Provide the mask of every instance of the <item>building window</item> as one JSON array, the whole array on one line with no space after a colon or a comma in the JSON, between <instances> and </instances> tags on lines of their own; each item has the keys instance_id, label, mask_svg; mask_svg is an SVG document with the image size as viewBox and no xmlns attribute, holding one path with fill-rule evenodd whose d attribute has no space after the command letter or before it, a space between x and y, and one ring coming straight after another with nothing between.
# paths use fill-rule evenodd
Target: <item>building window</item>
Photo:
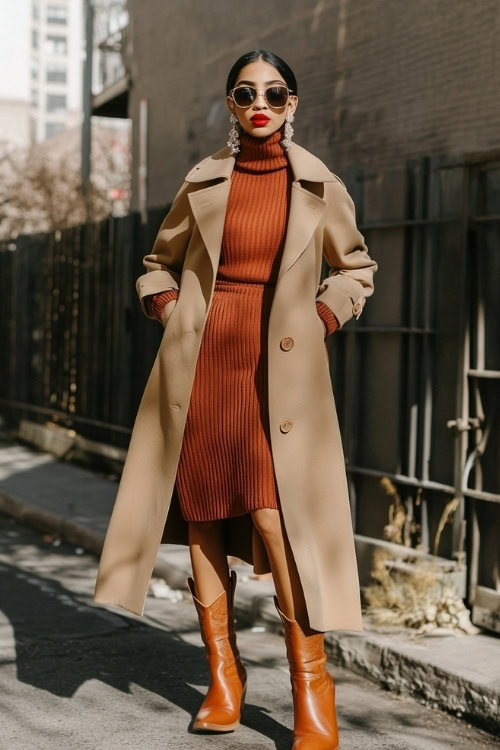
<instances>
[{"instance_id":1,"label":"building window","mask_svg":"<svg viewBox=\"0 0 500 750\"><path fill-rule=\"evenodd\" d=\"M45 122L45 138L49 138L65 130L65 124L58 122Z\"/></svg>"},{"instance_id":2,"label":"building window","mask_svg":"<svg viewBox=\"0 0 500 750\"><path fill-rule=\"evenodd\" d=\"M47 23L66 25L67 21L67 9L65 6L55 5L49 5L47 9Z\"/></svg>"},{"instance_id":3,"label":"building window","mask_svg":"<svg viewBox=\"0 0 500 750\"><path fill-rule=\"evenodd\" d=\"M32 29L31 34L31 45L32 49L37 50L38 50L39 46L39 37L38 30L36 29Z\"/></svg>"},{"instance_id":4,"label":"building window","mask_svg":"<svg viewBox=\"0 0 500 750\"><path fill-rule=\"evenodd\" d=\"M66 95L60 94L56 94L48 93L46 99L46 108L48 112L54 112L66 109L67 104Z\"/></svg>"},{"instance_id":5,"label":"building window","mask_svg":"<svg viewBox=\"0 0 500 750\"><path fill-rule=\"evenodd\" d=\"M55 35L47 35L46 40L46 53L49 55L56 55L61 56L67 54L67 39L65 36Z\"/></svg>"},{"instance_id":6,"label":"building window","mask_svg":"<svg viewBox=\"0 0 500 750\"><path fill-rule=\"evenodd\" d=\"M36 88L31 88L30 99L31 106L36 107L37 107L39 102L38 89Z\"/></svg>"},{"instance_id":7,"label":"building window","mask_svg":"<svg viewBox=\"0 0 500 750\"><path fill-rule=\"evenodd\" d=\"M39 20L40 16L40 11L39 0L33 0L32 3L32 19L35 20Z\"/></svg>"},{"instance_id":8,"label":"building window","mask_svg":"<svg viewBox=\"0 0 500 750\"><path fill-rule=\"evenodd\" d=\"M38 68L33 68L35 67L31 68L31 80L36 81L38 81L39 77L38 72Z\"/></svg>"},{"instance_id":9,"label":"building window","mask_svg":"<svg viewBox=\"0 0 500 750\"><path fill-rule=\"evenodd\" d=\"M63 84L67 82L67 71L65 66L57 63L53 63L49 62L47 65L46 75L46 79L48 83L63 83Z\"/></svg>"}]
</instances>

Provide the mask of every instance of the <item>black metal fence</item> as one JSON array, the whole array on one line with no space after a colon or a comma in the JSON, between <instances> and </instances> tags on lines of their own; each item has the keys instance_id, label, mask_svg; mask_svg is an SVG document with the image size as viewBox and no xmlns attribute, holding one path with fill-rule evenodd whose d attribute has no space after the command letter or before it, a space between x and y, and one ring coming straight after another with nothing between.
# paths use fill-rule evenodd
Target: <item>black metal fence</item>
<instances>
[{"instance_id":1,"label":"black metal fence","mask_svg":"<svg viewBox=\"0 0 500 750\"><path fill-rule=\"evenodd\" d=\"M331 367L342 428L356 533L381 539L388 520L388 499L380 479L387 476L398 487L406 515L402 538L413 546L455 560L464 573L464 583L475 622L500 632L500 417L498 407L500 382L500 162L498 152L492 158L456 159L437 157L415 161L398 170L370 175L354 171L345 179L357 206L358 224L380 268L375 278L376 290L358 321L349 323L332 340Z\"/></svg>"},{"instance_id":2,"label":"black metal fence","mask_svg":"<svg viewBox=\"0 0 500 750\"><path fill-rule=\"evenodd\" d=\"M16 421L24 418L42 422L49 420L74 429L87 438L121 447L128 446L131 429L148 374L161 338L162 328L146 318L139 307L134 280L143 273L142 256L149 252L166 209L151 212L147 225L142 225L136 214L44 235L20 236L16 242L0 244L0 345L2 353L2 366L0 372L0 407L7 420Z\"/></svg>"},{"instance_id":3,"label":"black metal fence","mask_svg":"<svg viewBox=\"0 0 500 750\"><path fill-rule=\"evenodd\" d=\"M405 507L404 542L457 561L467 575L468 593L476 621L500 630L500 450L498 402L500 379L500 163L498 159L456 160L435 157L412 162L399 169L371 175L355 169L344 178L356 205L358 225L379 267L373 294L358 321L351 321L329 339L331 370L347 465L356 534L382 540L390 501L381 486L381 477L393 479ZM162 335L162 327L145 318L138 303L134 280L143 273L142 256L150 250L166 209L152 212L145 227L135 215L71 229L56 235L22 237L13 245L0 246L0 408L7 419L51 420L72 428L87 438L126 448L135 414Z\"/></svg>"}]
</instances>

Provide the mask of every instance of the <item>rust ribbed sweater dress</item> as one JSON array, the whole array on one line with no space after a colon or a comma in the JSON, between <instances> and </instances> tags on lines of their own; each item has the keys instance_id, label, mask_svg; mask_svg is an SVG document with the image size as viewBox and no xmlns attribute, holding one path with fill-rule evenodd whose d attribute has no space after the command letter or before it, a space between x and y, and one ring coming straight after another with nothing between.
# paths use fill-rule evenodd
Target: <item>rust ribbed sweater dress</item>
<instances>
[{"instance_id":1,"label":"rust ribbed sweater dress","mask_svg":"<svg viewBox=\"0 0 500 750\"><path fill-rule=\"evenodd\" d=\"M285 238L293 176L286 154L280 143L282 135L280 129L266 138L257 138L245 133L240 134L241 145L232 174L217 277L199 352L177 473L176 484L182 516L187 521L206 521L242 515L258 508L279 508L279 500L270 446L267 381L267 340L268 320ZM164 304L177 296L177 290L157 294L153 300L153 308L160 317ZM336 327L336 319L327 307L322 316L328 333Z\"/></svg>"}]
</instances>

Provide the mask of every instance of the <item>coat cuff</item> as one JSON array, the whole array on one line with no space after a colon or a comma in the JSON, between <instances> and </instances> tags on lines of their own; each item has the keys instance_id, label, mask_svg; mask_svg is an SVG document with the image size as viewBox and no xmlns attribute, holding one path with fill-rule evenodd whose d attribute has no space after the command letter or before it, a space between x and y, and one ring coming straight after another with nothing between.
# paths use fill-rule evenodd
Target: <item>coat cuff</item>
<instances>
[{"instance_id":1,"label":"coat cuff","mask_svg":"<svg viewBox=\"0 0 500 750\"><path fill-rule=\"evenodd\" d=\"M149 317L155 318L149 311L149 303L152 296L161 292L179 288L178 281L178 274L173 275L169 272L162 270L149 271L138 278L136 282L136 288L139 298L142 310Z\"/></svg>"},{"instance_id":2,"label":"coat cuff","mask_svg":"<svg viewBox=\"0 0 500 750\"><path fill-rule=\"evenodd\" d=\"M335 313L341 327L354 316L357 320L363 309L366 299L363 293L363 288L361 284L355 280L351 279L346 276L330 276L318 287L319 294L316 295L316 301L325 301L330 309L335 310Z\"/></svg>"},{"instance_id":3,"label":"coat cuff","mask_svg":"<svg viewBox=\"0 0 500 750\"><path fill-rule=\"evenodd\" d=\"M331 309L325 303L321 301L316 302L317 307L317 311L323 322L325 327L325 337L332 333L340 327L339 321Z\"/></svg>"},{"instance_id":4,"label":"coat cuff","mask_svg":"<svg viewBox=\"0 0 500 750\"><path fill-rule=\"evenodd\" d=\"M165 307L169 302L178 298L179 291L176 289L170 289L154 295L153 294L149 303L151 312L160 322L162 319L162 314Z\"/></svg>"}]
</instances>

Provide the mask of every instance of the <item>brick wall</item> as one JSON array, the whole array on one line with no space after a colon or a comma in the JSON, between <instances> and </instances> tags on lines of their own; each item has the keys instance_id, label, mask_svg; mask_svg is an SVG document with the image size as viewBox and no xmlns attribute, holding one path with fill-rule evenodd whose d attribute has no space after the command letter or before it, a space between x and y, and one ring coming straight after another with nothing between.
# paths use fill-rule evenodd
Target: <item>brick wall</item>
<instances>
[{"instance_id":1,"label":"brick wall","mask_svg":"<svg viewBox=\"0 0 500 750\"><path fill-rule=\"evenodd\" d=\"M500 88L500 3L496 0L322 0L309 3L297 0L248 3L200 0L130 0L133 52L132 71L134 81L130 99L130 115L134 121L133 152L133 208L137 208L138 100L146 96L149 104L148 205L157 206L169 203L190 166L227 143L230 116L225 103L225 81L230 67L239 55L258 46L268 49L283 57L294 70L298 81L299 102L294 124L296 141L320 157L341 178L349 167L362 167L373 172L403 163L409 157L441 153L453 155L500 148L499 92Z\"/></svg>"}]
</instances>

